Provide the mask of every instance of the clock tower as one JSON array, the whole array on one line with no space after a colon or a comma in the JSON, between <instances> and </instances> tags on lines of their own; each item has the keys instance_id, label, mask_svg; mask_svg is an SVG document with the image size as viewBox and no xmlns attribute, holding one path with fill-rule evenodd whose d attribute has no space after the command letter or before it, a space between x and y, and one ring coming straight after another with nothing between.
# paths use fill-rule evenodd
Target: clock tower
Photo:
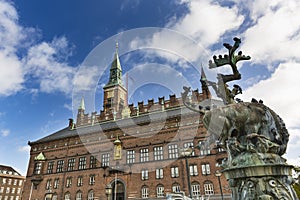
<instances>
[{"instance_id":1,"label":"clock tower","mask_svg":"<svg viewBox=\"0 0 300 200\"><path fill-rule=\"evenodd\" d=\"M116 45L116 51L114 57L114 59L111 65L110 72L109 80L107 84L103 87L104 93L104 100L103 105L105 114L106 113L119 113L121 112L123 108L128 106L127 97L127 89L123 86L122 77L122 70L118 54L118 42Z\"/></svg>"}]
</instances>

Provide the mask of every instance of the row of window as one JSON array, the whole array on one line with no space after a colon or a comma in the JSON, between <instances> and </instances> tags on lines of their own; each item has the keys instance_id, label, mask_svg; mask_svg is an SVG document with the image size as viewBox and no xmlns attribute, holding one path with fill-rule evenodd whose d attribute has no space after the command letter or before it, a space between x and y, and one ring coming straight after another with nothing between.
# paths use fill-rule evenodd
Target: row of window
<instances>
[{"instance_id":1,"label":"row of window","mask_svg":"<svg viewBox=\"0 0 300 200\"><path fill-rule=\"evenodd\" d=\"M80 191L77 192L75 196L75 200L81 200L85 199L89 200L93 200L95 199L94 195L94 191L92 190L91 189L88 193L87 198L85 198L83 197L83 193ZM55 192L54 194L46 194L45 197L46 200L58 200L58 196ZM66 192L64 195L64 200L71 200L71 196L70 192Z\"/></svg>"},{"instance_id":2,"label":"row of window","mask_svg":"<svg viewBox=\"0 0 300 200\"><path fill-rule=\"evenodd\" d=\"M211 173L210 168L209 162L201 165L202 175L208 175ZM196 164L191 164L193 165L189 165L189 175L192 176L197 176L198 174L198 168ZM155 175L156 179L163 179L164 177L164 168L159 168L155 170ZM171 176L172 178L176 178L179 177L179 167L175 166L170 168L171 172ZM149 178L149 173L148 169L143 169L141 172L141 179L144 180L148 180Z\"/></svg>"},{"instance_id":3,"label":"row of window","mask_svg":"<svg viewBox=\"0 0 300 200\"><path fill-rule=\"evenodd\" d=\"M191 188L192 196L195 197L200 197L201 193L200 189L200 185L198 182L194 182L191 184ZM213 195L214 193L213 185L212 182L208 181L203 184L204 190L204 194L207 195ZM164 197L165 195L164 189L165 189L163 185L159 184L156 188L156 197ZM150 191L148 185L147 187L146 185L141 188L141 198L149 198ZM179 192L181 191L180 186L179 184L174 184L172 187L172 192Z\"/></svg>"},{"instance_id":4,"label":"row of window","mask_svg":"<svg viewBox=\"0 0 300 200\"><path fill-rule=\"evenodd\" d=\"M22 186L23 180L14 179L8 178L0 178L0 183L3 185L7 184L8 185L17 185Z\"/></svg>"},{"instance_id":5,"label":"row of window","mask_svg":"<svg viewBox=\"0 0 300 200\"><path fill-rule=\"evenodd\" d=\"M79 157L78 162L78 166L76 169L76 158L72 158L68 159L67 167L66 171L81 170L87 169L87 157ZM177 144L169 144L168 147L168 159L175 159L179 157L179 149ZM164 160L164 151L163 146L158 146L153 148L153 158L155 161ZM140 162L146 162L150 161L149 152L149 148L140 149L139 154ZM135 150L128 150L126 157L127 164L132 164L136 162L136 154ZM101 167L108 167L110 164L110 153L106 153L101 155ZM206 155L211 153L209 148L204 143L204 141L200 141L199 144L202 148L200 150L200 155ZM58 160L56 167L56 174L64 171L65 160ZM94 156L90 156L89 164L89 168L97 168L97 158ZM41 174L42 167L42 163L39 162L35 163L34 174ZM54 173L54 161L49 161L47 168L47 174ZM193 142L184 143L184 148L189 148L189 147L193 148ZM192 156L195 154L192 152Z\"/></svg>"},{"instance_id":6,"label":"row of window","mask_svg":"<svg viewBox=\"0 0 300 200\"><path fill-rule=\"evenodd\" d=\"M58 189L59 188L60 180L59 178L55 178L53 182L52 179L48 179L46 182L46 190L48 190L52 188L52 183L53 183L53 187L54 189ZM64 186L68 188L72 186L73 182L73 178L71 177L67 177L65 183L67 184ZM83 176L78 176L77 179L76 184L78 187L83 186L84 181L83 180ZM89 180L88 184L90 185L94 185L95 183L95 175L91 175L89 176Z\"/></svg>"},{"instance_id":7,"label":"row of window","mask_svg":"<svg viewBox=\"0 0 300 200\"><path fill-rule=\"evenodd\" d=\"M17 190L16 192L16 188L14 188L6 187L5 192L7 194L11 193L12 194L16 194L14 193L20 194L21 190L21 188L17 188ZM4 186L0 187L0 193L4 193L4 187L2 187Z\"/></svg>"},{"instance_id":8,"label":"row of window","mask_svg":"<svg viewBox=\"0 0 300 200\"><path fill-rule=\"evenodd\" d=\"M7 196L4 196L4 198L1 194L0 196L0 200L18 200L21 198L18 196L14 196L16 197L13 196L9 196L11 197Z\"/></svg>"}]
</instances>

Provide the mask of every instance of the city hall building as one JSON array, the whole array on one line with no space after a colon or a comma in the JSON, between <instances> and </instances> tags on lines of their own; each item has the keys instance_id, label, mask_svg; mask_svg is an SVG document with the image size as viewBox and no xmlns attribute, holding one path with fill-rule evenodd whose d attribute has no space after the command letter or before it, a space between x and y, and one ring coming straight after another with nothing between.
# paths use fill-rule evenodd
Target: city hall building
<instances>
[{"instance_id":1,"label":"city hall building","mask_svg":"<svg viewBox=\"0 0 300 200\"><path fill-rule=\"evenodd\" d=\"M94 112L90 114L86 113L83 97L78 108L76 123L71 119L68 127L35 141L28 142L31 148L29 164L24 189L23 199L38 200L103 200L110 199L114 200L137 199L166 199L168 193L183 192L194 199L230 199L230 191L225 176L219 173L221 161L228 156L223 149L218 147L217 142L207 142L209 136L201 121L201 117L198 113L191 111L183 105L182 98L171 95L167 98L159 96L157 102L152 99L145 103L139 101L137 105L128 105L127 96L127 91L122 82L122 70L117 51L110 69L109 81L104 87L103 109L98 113ZM203 83L200 90L194 90L189 102L211 102L211 96L207 86ZM201 76L205 76L204 71Z\"/></svg>"}]
</instances>

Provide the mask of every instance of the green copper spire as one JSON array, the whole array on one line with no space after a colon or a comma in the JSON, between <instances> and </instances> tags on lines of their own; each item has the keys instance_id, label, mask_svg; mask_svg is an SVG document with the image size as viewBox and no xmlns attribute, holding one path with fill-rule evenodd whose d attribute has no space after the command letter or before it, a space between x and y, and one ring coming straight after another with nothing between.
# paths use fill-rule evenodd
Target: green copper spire
<instances>
[{"instance_id":1,"label":"green copper spire","mask_svg":"<svg viewBox=\"0 0 300 200\"><path fill-rule=\"evenodd\" d=\"M77 109L85 110L84 97L82 95L82 97L79 108Z\"/></svg>"},{"instance_id":2,"label":"green copper spire","mask_svg":"<svg viewBox=\"0 0 300 200\"><path fill-rule=\"evenodd\" d=\"M41 153L33 159L36 161L45 161L46 159L46 158L42 152Z\"/></svg>"},{"instance_id":3,"label":"green copper spire","mask_svg":"<svg viewBox=\"0 0 300 200\"><path fill-rule=\"evenodd\" d=\"M122 70L118 54L118 43L116 43L116 51L115 53L113 62L112 62L110 70L110 74L109 81L106 86L116 85L118 84L123 85L122 80Z\"/></svg>"}]
</instances>

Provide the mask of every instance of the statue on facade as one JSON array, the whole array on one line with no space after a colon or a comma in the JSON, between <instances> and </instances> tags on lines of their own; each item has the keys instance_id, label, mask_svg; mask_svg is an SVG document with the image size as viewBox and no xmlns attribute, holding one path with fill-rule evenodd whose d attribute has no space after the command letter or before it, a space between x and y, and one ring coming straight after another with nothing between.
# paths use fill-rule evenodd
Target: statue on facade
<instances>
[{"instance_id":1,"label":"statue on facade","mask_svg":"<svg viewBox=\"0 0 300 200\"><path fill-rule=\"evenodd\" d=\"M187 96L191 89L184 86L183 98L183 102L189 109L199 112L203 118L203 123L209 133L218 137L221 147L225 148L228 154L228 158L222 165L224 174L228 180L233 192L233 199L238 200L253 200L257 199L262 200L280 199L289 200L297 199L291 185L293 181L291 174L292 166L288 165L282 156L286 151L289 135L287 130L283 121L275 112L260 101L253 100L249 102L236 101L235 96L243 92L239 85L234 85L232 91L227 84L228 82L241 79L241 75L238 70L236 64L242 60L249 60L250 56L244 56L240 50L236 56L235 52L242 41L238 38L234 38L234 45L224 43L223 46L230 52L222 56L214 56L212 61L209 62L209 68L211 69L228 64L231 66L233 73L228 75L218 74L216 83L208 80L200 80L204 81L215 90L217 96L223 100L224 106L216 107L204 107L187 101Z\"/></svg>"}]
</instances>

